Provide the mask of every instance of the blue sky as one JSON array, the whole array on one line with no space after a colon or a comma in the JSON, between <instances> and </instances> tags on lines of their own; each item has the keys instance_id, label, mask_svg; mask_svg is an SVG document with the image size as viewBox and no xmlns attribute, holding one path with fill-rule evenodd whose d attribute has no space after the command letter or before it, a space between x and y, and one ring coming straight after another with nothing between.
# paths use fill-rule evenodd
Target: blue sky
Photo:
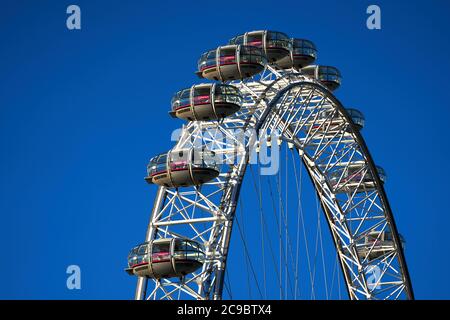
<instances>
[{"instance_id":1,"label":"blue sky","mask_svg":"<svg viewBox=\"0 0 450 320\"><path fill-rule=\"evenodd\" d=\"M135 280L123 273L128 249L143 240L156 187L147 186L143 179L148 158L171 147L170 133L183 123L167 116L171 95L177 90L199 81L194 74L197 59L203 51L216 47L237 34L256 29L271 29L314 41L319 50L319 62L337 66L343 74L343 85L335 94L346 106L359 108L366 116L365 139L376 162L384 167L389 175L386 188L398 227L407 240L406 256L417 298L450 298L448 231L450 212L447 208L449 172L445 168L449 153L448 148L450 51L449 36L450 25L448 1L295 1L247 1L234 5L208 1L13 1L3 4L0 16L1 51L0 106L0 238L2 257L0 267L0 298L101 299L127 299L133 297ZM82 12L82 30L70 31L65 27L66 9L69 4L79 4ZM366 7L371 4L380 5L382 14L382 30L371 31L366 28ZM82 271L82 289L69 291L66 287L66 266L78 264Z\"/></svg>"}]
</instances>

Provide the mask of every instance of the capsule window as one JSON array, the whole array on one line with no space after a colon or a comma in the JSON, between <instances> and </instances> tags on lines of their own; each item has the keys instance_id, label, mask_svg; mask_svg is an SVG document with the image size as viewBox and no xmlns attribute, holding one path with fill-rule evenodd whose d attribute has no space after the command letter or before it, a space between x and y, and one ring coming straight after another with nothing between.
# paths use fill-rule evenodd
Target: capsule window
<instances>
[{"instance_id":1,"label":"capsule window","mask_svg":"<svg viewBox=\"0 0 450 320\"><path fill-rule=\"evenodd\" d=\"M147 168L149 176L150 175L154 175L160 172L166 171L167 154L163 154L161 155L159 155L151 159L149 164Z\"/></svg>"},{"instance_id":2,"label":"capsule window","mask_svg":"<svg viewBox=\"0 0 450 320\"><path fill-rule=\"evenodd\" d=\"M185 89L176 93L172 99L171 103L172 105L172 110L174 111L179 108L185 107L190 105L190 89Z\"/></svg>"},{"instance_id":3,"label":"capsule window","mask_svg":"<svg viewBox=\"0 0 450 320\"><path fill-rule=\"evenodd\" d=\"M217 103L224 102L228 103L232 103L240 105L241 103L242 98L237 88L230 86L220 85L222 86L216 86L215 91L215 102Z\"/></svg>"},{"instance_id":4,"label":"capsule window","mask_svg":"<svg viewBox=\"0 0 450 320\"><path fill-rule=\"evenodd\" d=\"M277 41L278 40L285 40L283 41L289 40L289 37L285 34L281 32L276 32Z\"/></svg>"},{"instance_id":5,"label":"capsule window","mask_svg":"<svg viewBox=\"0 0 450 320\"><path fill-rule=\"evenodd\" d=\"M175 110L179 105L179 95L177 94L175 95L174 95L171 101L172 110Z\"/></svg>"},{"instance_id":6,"label":"capsule window","mask_svg":"<svg viewBox=\"0 0 450 320\"><path fill-rule=\"evenodd\" d=\"M138 252L139 246L134 247L131 251L131 254L137 254Z\"/></svg>"},{"instance_id":7,"label":"capsule window","mask_svg":"<svg viewBox=\"0 0 450 320\"><path fill-rule=\"evenodd\" d=\"M261 47L263 43L262 40L262 33L258 33L260 34L248 35L247 36L247 43L245 44L258 47Z\"/></svg>"},{"instance_id":8,"label":"capsule window","mask_svg":"<svg viewBox=\"0 0 450 320\"><path fill-rule=\"evenodd\" d=\"M158 244L153 243L152 250L151 258L152 262L163 262L169 260L171 255L170 254L170 242L166 242L162 243L156 243Z\"/></svg>"},{"instance_id":9,"label":"capsule window","mask_svg":"<svg viewBox=\"0 0 450 320\"><path fill-rule=\"evenodd\" d=\"M274 32L268 32L267 35L267 40L278 40L278 33Z\"/></svg>"},{"instance_id":10,"label":"capsule window","mask_svg":"<svg viewBox=\"0 0 450 320\"><path fill-rule=\"evenodd\" d=\"M193 96L194 102L193 100L194 105L205 104L210 103L210 87L202 87L198 88L194 88L194 92Z\"/></svg>"},{"instance_id":11,"label":"capsule window","mask_svg":"<svg viewBox=\"0 0 450 320\"><path fill-rule=\"evenodd\" d=\"M157 161L158 164L165 164L167 160L167 156L168 155L164 154L160 156Z\"/></svg>"},{"instance_id":12,"label":"capsule window","mask_svg":"<svg viewBox=\"0 0 450 320\"><path fill-rule=\"evenodd\" d=\"M172 151L170 154L169 162L170 168L170 170L174 171L179 170L183 170L188 168L188 159L187 159L189 154L190 153L185 150L182 150L178 151Z\"/></svg>"},{"instance_id":13,"label":"capsule window","mask_svg":"<svg viewBox=\"0 0 450 320\"><path fill-rule=\"evenodd\" d=\"M293 44L294 48L314 49L315 49L315 47L313 43L311 41L302 39L297 39L293 41Z\"/></svg>"},{"instance_id":14,"label":"capsule window","mask_svg":"<svg viewBox=\"0 0 450 320\"><path fill-rule=\"evenodd\" d=\"M235 58L236 53L235 48L224 48L220 50L220 57L219 61L221 65L224 64L229 64L236 63L236 56Z\"/></svg>"},{"instance_id":15,"label":"capsule window","mask_svg":"<svg viewBox=\"0 0 450 320\"><path fill-rule=\"evenodd\" d=\"M138 253L139 255L143 255L148 252L147 249L148 248L147 244L143 244L145 245L141 245L138 250Z\"/></svg>"},{"instance_id":16,"label":"capsule window","mask_svg":"<svg viewBox=\"0 0 450 320\"><path fill-rule=\"evenodd\" d=\"M180 106L186 106L190 104L190 90L188 89L186 89L182 91L180 95L180 100L179 102Z\"/></svg>"},{"instance_id":17,"label":"capsule window","mask_svg":"<svg viewBox=\"0 0 450 320\"><path fill-rule=\"evenodd\" d=\"M293 54L296 55L296 54L301 55L307 55L311 56L316 57L316 50L315 46L311 41L307 40L299 39L295 39L293 42Z\"/></svg>"},{"instance_id":18,"label":"capsule window","mask_svg":"<svg viewBox=\"0 0 450 320\"><path fill-rule=\"evenodd\" d=\"M237 36L233 38L229 41L229 44L235 44L237 45L244 44L244 35L240 35L238 36Z\"/></svg>"},{"instance_id":19,"label":"capsule window","mask_svg":"<svg viewBox=\"0 0 450 320\"><path fill-rule=\"evenodd\" d=\"M282 48L289 49L290 45L290 40L286 34L279 32L268 32L267 35L267 44L266 42L267 47L278 47Z\"/></svg>"},{"instance_id":20,"label":"capsule window","mask_svg":"<svg viewBox=\"0 0 450 320\"><path fill-rule=\"evenodd\" d=\"M350 117L352 118L353 122L361 127L363 127L365 123L365 118L363 114L358 110L354 109L346 109Z\"/></svg>"},{"instance_id":21,"label":"capsule window","mask_svg":"<svg viewBox=\"0 0 450 320\"><path fill-rule=\"evenodd\" d=\"M185 251L185 242L183 241L177 240L175 241L174 254L174 258L177 259L184 259L186 258Z\"/></svg>"},{"instance_id":22,"label":"capsule window","mask_svg":"<svg viewBox=\"0 0 450 320\"><path fill-rule=\"evenodd\" d=\"M240 50L241 62L244 63L254 63L265 64L265 58L262 53L261 49L255 47L247 46L242 46Z\"/></svg>"},{"instance_id":23,"label":"capsule window","mask_svg":"<svg viewBox=\"0 0 450 320\"><path fill-rule=\"evenodd\" d=\"M205 69L212 67L216 65L216 51L214 50L212 50L202 55L198 62L198 67L200 71L203 71Z\"/></svg>"},{"instance_id":24,"label":"capsule window","mask_svg":"<svg viewBox=\"0 0 450 320\"><path fill-rule=\"evenodd\" d=\"M181 241L183 240L176 239L175 242L174 249L175 253L177 251L185 251L186 243L185 245L186 241Z\"/></svg>"},{"instance_id":25,"label":"capsule window","mask_svg":"<svg viewBox=\"0 0 450 320\"><path fill-rule=\"evenodd\" d=\"M164 243L155 243L153 244L152 253L169 253L170 251L170 242L166 242Z\"/></svg>"},{"instance_id":26,"label":"capsule window","mask_svg":"<svg viewBox=\"0 0 450 320\"><path fill-rule=\"evenodd\" d=\"M155 167L156 171L160 171L165 170L167 161L167 157L165 153L164 155L161 155L157 160L156 166Z\"/></svg>"},{"instance_id":27,"label":"capsule window","mask_svg":"<svg viewBox=\"0 0 450 320\"><path fill-rule=\"evenodd\" d=\"M319 69L319 80L324 81L331 81L340 82L340 74L338 70L336 68L332 67L328 67L320 66Z\"/></svg>"},{"instance_id":28,"label":"capsule window","mask_svg":"<svg viewBox=\"0 0 450 320\"><path fill-rule=\"evenodd\" d=\"M174 251L174 255L175 259L181 259L198 260L204 255L202 251L201 250L200 245L195 242L190 241L186 240L181 240L177 239L175 243Z\"/></svg>"}]
</instances>

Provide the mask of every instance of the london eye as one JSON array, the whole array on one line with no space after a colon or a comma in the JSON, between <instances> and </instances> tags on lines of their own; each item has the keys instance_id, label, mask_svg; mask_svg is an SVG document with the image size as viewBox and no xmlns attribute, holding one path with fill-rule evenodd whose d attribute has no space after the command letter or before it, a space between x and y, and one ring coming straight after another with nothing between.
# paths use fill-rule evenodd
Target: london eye
<instances>
[{"instance_id":1,"label":"london eye","mask_svg":"<svg viewBox=\"0 0 450 320\"><path fill-rule=\"evenodd\" d=\"M240 237L246 256L258 251L264 262L259 267L246 260L249 278L261 298L266 298L266 284L273 279L282 298L293 299L312 296L299 294L302 279L308 283L309 291L319 292L309 257L303 259L310 276L300 277L298 265L300 236L305 230L304 215L310 214L301 210L301 175L304 170L317 199L319 218L325 221L321 226L329 235L333 250L329 258L335 262L335 270L324 270L325 287L331 285L329 280L340 277L347 299L415 299L404 255L404 240L397 229L384 187L388 183L384 169L374 162L361 132L366 120L361 110L345 107L334 94L341 84L341 73L336 67L316 64L317 50L313 42L305 39L292 38L281 32L262 30L238 35L219 47L205 52L200 56L196 73L204 82L180 88L172 97L169 115L184 121L179 136L172 149L150 158L145 179L157 191L145 238L129 252L126 271L137 278L135 299L196 299L201 300L222 299L231 285L227 276L230 253L233 249L232 230L239 236L244 231L237 218L242 202L248 200L241 190L245 178L254 189L253 205L243 209L266 213L274 210L267 203L275 203L279 210L272 225L261 213L260 218L262 245L257 248ZM279 163L294 187L283 189L279 171L255 174L253 167L260 169L254 160L275 148L284 148L279 154ZM270 246L271 234L280 239L278 252ZM278 264L271 273L265 265ZM269 187L263 187L261 175L268 181ZM296 235L286 235L293 229Z\"/></svg>"}]
</instances>

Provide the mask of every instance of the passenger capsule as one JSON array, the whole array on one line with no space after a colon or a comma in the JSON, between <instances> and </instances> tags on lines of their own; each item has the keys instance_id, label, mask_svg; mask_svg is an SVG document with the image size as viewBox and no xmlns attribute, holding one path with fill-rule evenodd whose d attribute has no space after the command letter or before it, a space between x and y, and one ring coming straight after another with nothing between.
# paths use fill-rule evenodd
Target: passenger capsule
<instances>
[{"instance_id":1,"label":"passenger capsule","mask_svg":"<svg viewBox=\"0 0 450 320\"><path fill-rule=\"evenodd\" d=\"M167 187L180 187L198 185L205 183L215 178L219 175L219 168L214 159L215 153L211 151L191 148L187 149L174 150L158 155L151 159L147 167L147 171L148 175L145 179L149 184L155 184Z\"/></svg>"},{"instance_id":2,"label":"passenger capsule","mask_svg":"<svg viewBox=\"0 0 450 320\"><path fill-rule=\"evenodd\" d=\"M364 127L365 123L365 119L364 114L360 111L356 109L352 108L346 108L347 112L352 120L357 129L360 130Z\"/></svg>"},{"instance_id":3,"label":"passenger capsule","mask_svg":"<svg viewBox=\"0 0 450 320\"><path fill-rule=\"evenodd\" d=\"M285 69L295 68L296 69L300 69L311 64L316 60L317 56L317 50L313 42L303 39L290 39L291 47L290 54L281 59L276 63L280 68Z\"/></svg>"},{"instance_id":4,"label":"passenger capsule","mask_svg":"<svg viewBox=\"0 0 450 320\"><path fill-rule=\"evenodd\" d=\"M261 48L253 47L255 46L235 45L226 45L207 52L202 55L198 62L198 70L196 73L199 77L211 80L216 80L225 81L242 79L250 77L262 71L267 63L267 59Z\"/></svg>"},{"instance_id":5,"label":"passenger capsule","mask_svg":"<svg viewBox=\"0 0 450 320\"><path fill-rule=\"evenodd\" d=\"M242 97L238 89L234 86L222 84L199 84L186 89L181 90L175 94L171 101L172 109L170 114L174 117L190 121L215 120L223 118L235 113L239 110L242 103Z\"/></svg>"},{"instance_id":6,"label":"passenger capsule","mask_svg":"<svg viewBox=\"0 0 450 320\"><path fill-rule=\"evenodd\" d=\"M291 47L291 42L288 36L281 32L277 32L265 30L258 31L254 31L243 34L231 39L228 44L241 45L248 45L257 47L262 49L268 60L270 63L276 62L285 57L289 55Z\"/></svg>"},{"instance_id":7,"label":"passenger capsule","mask_svg":"<svg viewBox=\"0 0 450 320\"><path fill-rule=\"evenodd\" d=\"M166 238L164 239L159 239L144 243L133 248L128 255L128 267L126 270L127 274L156 279L178 277L182 277L195 271L203 265L205 254L202 245L192 240L173 238Z\"/></svg>"},{"instance_id":8,"label":"passenger capsule","mask_svg":"<svg viewBox=\"0 0 450 320\"><path fill-rule=\"evenodd\" d=\"M325 110L319 113L317 120L312 120L313 124L313 132L333 135L340 130L344 129L348 132L350 132L350 127L348 126L344 127L345 121L339 114L336 110L331 109L329 110ZM350 108L345 108L348 114L352 120L357 130L361 130L364 126L365 120L363 113L359 110Z\"/></svg>"},{"instance_id":9,"label":"passenger capsule","mask_svg":"<svg viewBox=\"0 0 450 320\"><path fill-rule=\"evenodd\" d=\"M391 231L372 231L360 239L356 241L356 248L360 259L366 259L370 261L380 258L389 253L395 250L395 243L393 239ZM403 248L405 242L402 236L399 234L400 240Z\"/></svg>"},{"instance_id":10,"label":"passenger capsule","mask_svg":"<svg viewBox=\"0 0 450 320\"><path fill-rule=\"evenodd\" d=\"M301 69L301 73L308 76L312 77L319 81L331 91L336 90L340 86L341 82L341 74L337 68L331 66L327 66L311 65L312 66L307 66Z\"/></svg>"},{"instance_id":11,"label":"passenger capsule","mask_svg":"<svg viewBox=\"0 0 450 320\"><path fill-rule=\"evenodd\" d=\"M337 193L346 193L361 192L373 190L375 187L375 179L370 172L366 170L367 167L365 163L361 162L359 163L354 163L346 165L341 168L336 170L329 175L329 181L331 186L335 189ZM384 183L386 180L386 174L383 168L376 166L377 172L381 182Z\"/></svg>"}]
</instances>

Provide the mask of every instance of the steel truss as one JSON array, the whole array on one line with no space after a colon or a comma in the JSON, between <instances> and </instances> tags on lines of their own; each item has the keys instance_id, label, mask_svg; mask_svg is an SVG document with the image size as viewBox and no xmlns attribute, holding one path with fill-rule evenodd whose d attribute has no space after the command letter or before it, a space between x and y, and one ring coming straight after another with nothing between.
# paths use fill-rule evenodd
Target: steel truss
<instances>
[{"instance_id":1,"label":"steel truss","mask_svg":"<svg viewBox=\"0 0 450 320\"><path fill-rule=\"evenodd\" d=\"M198 187L188 187L173 189L159 187L147 232L146 241L160 238L181 237L197 240L205 245L206 259L201 270L180 279L168 279L154 280L139 278L136 290L136 299L176 299L190 297L196 299L221 299L231 234L242 181L246 171L247 164L253 159L255 151L261 143L287 143L289 147L297 150L311 178L327 220L338 255L350 299L413 299L413 293L399 237L385 192L371 156L361 135L340 102L323 85L293 69L280 71L268 66L259 76L231 83L239 88L244 97L244 104L239 112L219 122L189 122L182 128L180 137L174 148L184 148L194 146L206 146L225 160L220 176L214 180ZM357 252L356 243L373 231L391 231L395 245L374 262L369 259L372 248L366 248L366 255L362 258ZM356 187L346 187L345 183L331 184L331 173L357 163L362 177L368 175L373 178L374 187L365 190L362 179ZM374 266L380 269L380 275L376 283L368 283L368 276ZM318 116L322 111L329 111L326 120ZM269 138L275 135L279 138L275 141ZM147 282L152 284L147 288Z\"/></svg>"}]
</instances>

